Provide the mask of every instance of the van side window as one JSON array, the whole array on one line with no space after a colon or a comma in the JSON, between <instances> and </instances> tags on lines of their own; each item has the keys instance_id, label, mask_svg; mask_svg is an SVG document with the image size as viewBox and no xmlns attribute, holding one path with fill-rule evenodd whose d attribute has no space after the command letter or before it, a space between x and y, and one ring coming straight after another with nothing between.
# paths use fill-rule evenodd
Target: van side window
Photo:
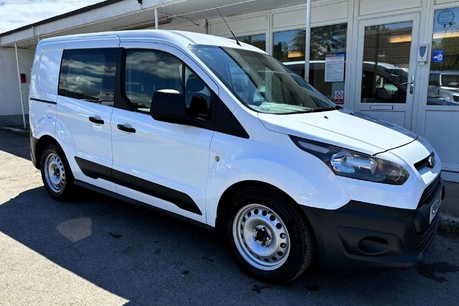
<instances>
[{"instance_id":1,"label":"van side window","mask_svg":"<svg viewBox=\"0 0 459 306\"><path fill-rule=\"evenodd\" d=\"M113 106L114 102L114 93L115 83L116 65L118 49L86 49L64 50L59 78L58 94L64 96L101 104Z\"/></svg>"},{"instance_id":2,"label":"van side window","mask_svg":"<svg viewBox=\"0 0 459 306\"><path fill-rule=\"evenodd\" d=\"M124 84L125 86L125 94L131 104L138 110L142 112L149 112L152 98L155 92L162 89L172 89L182 94L188 115L192 118L202 121L210 119L211 98L212 96L210 88L206 85L202 79L180 60L174 56L165 52L156 50L140 50L127 50L126 55Z\"/></svg>"},{"instance_id":3,"label":"van side window","mask_svg":"<svg viewBox=\"0 0 459 306\"><path fill-rule=\"evenodd\" d=\"M184 75L185 85L185 104L188 114L192 117L201 120L206 120L210 119L211 101L211 91L204 81L186 66Z\"/></svg>"},{"instance_id":4,"label":"van side window","mask_svg":"<svg viewBox=\"0 0 459 306\"><path fill-rule=\"evenodd\" d=\"M150 50L128 50L126 56L125 83L125 94L134 107L138 110L148 112L150 109L151 102L153 95L157 90L164 89L174 89L182 93L182 62L175 57L162 51Z\"/></svg>"}]
</instances>

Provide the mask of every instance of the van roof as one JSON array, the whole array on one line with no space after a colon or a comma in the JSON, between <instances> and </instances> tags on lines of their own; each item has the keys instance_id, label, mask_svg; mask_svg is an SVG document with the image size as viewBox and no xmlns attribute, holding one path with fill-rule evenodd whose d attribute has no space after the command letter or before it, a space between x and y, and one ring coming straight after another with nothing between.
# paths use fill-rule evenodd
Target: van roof
<instances>
[{"instance_id":1,"label":"van roof","mask_svg":"<svg viewBox=\"0 0 459 306\"><path fill-rule=\"evenodd\" d=\"M242 42L240 47L234 40L222 37L199 33L182 31L168 30L130 30L126 31L117 31L70 35L44 39L39 44L56 43L60 43L82 41L88 42L90 39L98 40L111 37L120 41L144 41L153 40L156 42L166 42L170 44L185 47L189 45L211 45L249 50L259 52L265 52L253 46Z\"/></svg>"}]
</instances>

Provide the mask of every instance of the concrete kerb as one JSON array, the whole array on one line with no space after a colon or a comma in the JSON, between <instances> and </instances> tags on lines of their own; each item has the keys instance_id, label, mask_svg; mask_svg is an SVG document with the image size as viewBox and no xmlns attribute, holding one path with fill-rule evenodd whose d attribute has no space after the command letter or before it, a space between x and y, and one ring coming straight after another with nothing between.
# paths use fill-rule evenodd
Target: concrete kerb
<instances>
[{"instance_id":1,"label":"concrete kerb","mask_svg":"<svg viewBox=\"0 0 459 306\"><path fill-rule=\"evenodd\" d=\"M11 132L24 136L29 136L30 131L28 129L24 129L11 127L0 126L0 130L8 131Z\"/></svg>"},{"instance_id":2,"label":"concrete kerb","mask_svg":"<svg viewBox=\"0 0 459 306\"><path fill-rule=\"evenodd\" d=\"M442 208L446 213L439 211L439 230L447 233L454 234L459 234L459 205L456 209L457 204L456 200L457 200L459 192L459 183L451 183L447 182L448 186L446 194L447 195L443 203ZM22 136L29 136L30 131L28 129L24 129L11 127L6 127L0 126L0 130L12 132L18 134ZM448 196L452 194L452 198Z\"/></svg>"},{"instance_id":3,"label":"concrete kerb","mask_svg":"<svg viewBox=\"0 0 459 306\"><path fill-rule=\"evenodd\" d=\"M443 232L454 234L459 234L459 218L449 215L441 213L440 212L439 219L439 230Z\"/></svg>"}]
</instances>

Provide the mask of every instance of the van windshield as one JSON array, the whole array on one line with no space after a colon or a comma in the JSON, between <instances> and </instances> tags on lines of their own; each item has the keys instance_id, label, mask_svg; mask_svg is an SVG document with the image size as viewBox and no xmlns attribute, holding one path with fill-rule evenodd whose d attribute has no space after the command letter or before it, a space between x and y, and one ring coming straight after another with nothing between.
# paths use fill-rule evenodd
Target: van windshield
<instances>
[{"instance_id":1,"label":"van windshield","mask_svg":"<svg viewBox=\"0 0 459 306\"><path fill-rule=\"evenodd\" d=\"M210 46L197 45L190 48L221 80L243 104L258 112L276 114L286 114L312 112L332 110L336 109L334 104L297 75L293 73L271 56L258 52L238 49Z\"/></svg>"}]
</instances>

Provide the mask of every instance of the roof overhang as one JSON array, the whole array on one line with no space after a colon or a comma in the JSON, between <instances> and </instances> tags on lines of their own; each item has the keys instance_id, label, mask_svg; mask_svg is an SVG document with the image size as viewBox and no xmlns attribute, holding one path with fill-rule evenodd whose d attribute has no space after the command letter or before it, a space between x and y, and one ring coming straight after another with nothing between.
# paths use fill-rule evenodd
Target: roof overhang
<instances>
[{"instance_id":1,"label":"roof overhang","mask_svg":"<svg viewBox=\"0 0 459 306\"><path fill-rule=\"evenodd\" d=\"M118 30L149 28L154 28L154 9L158 9L158 19L160 26L166 24L168 28L177 28L188 23L196 25L204 28L203 21L220 17L216 9L217 7L224 16L231 16L264 11L305 3L305 0L178 0L143 0L141 5L138 0L109 0L100 3L51 18L26 26L4 33L0 35L0 47L7 48L16 45L21 48L34 49L39 39L61 35Z\"/></svg>"}]
</instances>

